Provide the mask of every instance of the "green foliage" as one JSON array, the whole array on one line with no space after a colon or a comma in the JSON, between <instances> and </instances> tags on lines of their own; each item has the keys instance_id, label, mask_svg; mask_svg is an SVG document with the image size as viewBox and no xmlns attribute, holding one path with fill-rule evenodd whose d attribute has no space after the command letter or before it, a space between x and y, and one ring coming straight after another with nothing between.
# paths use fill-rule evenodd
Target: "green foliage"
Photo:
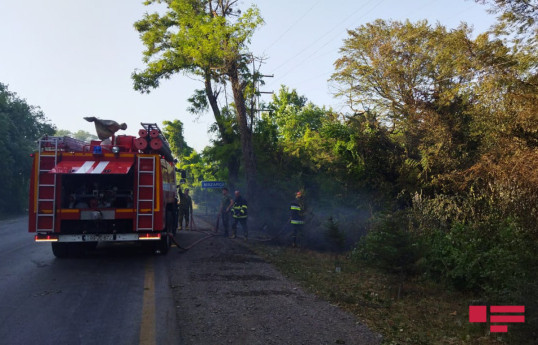
<instances>
[{"instance_id":1,"label":"green foliage","mask_svg":"<svg viewBox=\"0 0 538 345\"><path fill-rule=\"evenodd\" d=\"M340 229L338 224L332 216L330 216L327 221L326 226L327 229L325 235L333 250L337 251L341 251L344 249L346 242L346 237L344 232Z\"/></svg>"},{"instance_id":2,"label":"green foliage","mask_svg":"<svg viewBox=\"0 0 538 345\"><path fill-rule=\"evenodd\" d=\"M183 123L179 120L175 120L171 121L163 121L163 134L167 139L170 145L171 150L173 155L179 159L185 156L189 156L194 150L186 144L183 134Z\"/></svg>"},{"instance_id":3,"label":"green foliage","mask_svg":"<svg viewBox=\"0 0 538 345\"><path fill-rule=\"evenodd\" d=\"M316 105L296 91L282 86L259 119L249 119L247 134L252 134L260 185L254 197L262 206L257 219L269 228L287 217L288 204L295 190L306 189L310 208L305 228L309 235L317 231L318 238L339 247L344 238L367 232L358 243L352 256L401 275L420 273L459 289L475 291L491 300L531 303L536 290L536 260L532 255L538 248L538 208L538 109L537 56L523 41L512 47L485 33L474 37L466 24L450 31L440 24L400 22L378 20L351 31L341 50L332 80L353 113L344 115ZM227 179L246 169L241 142L247 122L239 122L240 108L224 108L218 114L214 128L218 138L203 153L190 155L181 162L192 172L189 182L193 187L202 179ZM187 61L205 61L206 69L189 63L192 72L205 76L205 93L198 90L191 99L192 113L197 114L214 105L219 91L210 87L228 79L211 67L225 68L225 53L215 53L214 60L206 59L213 48L202 40L200 50ZM251 76L239 65L243 87L233 95L252 95ZM205 16L208 28L223 19ZM200 5L199 14L204 17L208 9ZM336 217L327 224L323 222L330 214ZM231 183L239 185L244 181L232 179ZM156 33L166 38L168 30Z\"/></svg>"},{"instance_id":4,"label":"green foliage","mask_svg":"<svg viewBox=\"0 0 538 345\"><path fill-rule=\"evenodd\" d=\"M357 260L364 260L373 265L390 272L411 273L415 271L415 265L420 257L420 252L418 244L412 233L406 228L407 222L407 217L404 212L384 215L376 219L369 233L360 240L352 254L352 257Z\"/></svg>"},{"instance_id":5,"label":"green foliage","mask_svg":"<svg viewBox=\"0 0 538 345\"><path fill-rule=\"evenodd\" d=\"M27 206L28 188L32 162L30 155L36 148L35 141L44 135L52 135L56 129L47 121L42 111L38 108L27 104L25 100L19 98L16 94L9 91L6 85L0 83L0 158L0 179L2 183L2 194L0 194L0 216L23 211Z\"/></svg>"},{"instance_id":6,"label":"green foliage","mask_svg":"<svg viewBox=\"0 0 538 345\"><path fill-rule=\"evenodd\" d=\"M89 142L92 140L97 140L98 138L97 136L88 132L83 130L79 130L75 132L74 133L68 130L62 129L58 129L54 134L54 136L68 136L85 142Z\"/></svg>"},{"instance_id":7,"label":"green foliage","mask_svg":"<svg viewBox=\"0 0 538 345\"><path fill-rule=\"evenodd\" d=\"M135 89L142 92L149 92L151 88L157 88L162 78L168 78L179 72L202 77L204 84L205 99L200 91L196 91L194 96L189 99L191 105L187 111L198 115L211 106L221 137L226 145L232 142L226 134L226 130L219 106L218 95L229 81L234 101L237 127L239 131L244 170L247 180L249 193L253 192L256 176L256 167L253 149L251 128L248 124L246 96L253 94L253 77L248 70L249 58L248 45L256 28L263 23L257 8L253 6L243 11L236 9L237 1L208 1L173 0L164 2L166 9L161 13L144 14L144 18L134 24L146 48L144 52L144 61L147 65L144 71L135 71L132 75ZM229 164L229 174L235 181L239 168L236 160ZM144 4L148 6L162 1L147 0ZM213 84L217 85L216 91Z\"/></svg>"},{"instance_id":8,"label":"green foliage","mask_svg":"<svg viewBox=\"0 0 538 345\"><path fill-rule=\"evenodd\" d=\"M219 169L219 162L212 160L211 155L207 152L208 148L200 154L193 150L188 156L184 156L180 159L179 166L180 169L184 169L187 173L186 185L181 186L184 188L188 186L191 190L194 203L196 204L199 210L206 211L216 212L219 199L219 190L215 189L210 189L210 190L201 188L201 182L207 180L211 181L218 180L226 181L226 172Z\"/></svg>"},{"instance_id":9,"label":"green foliage","mask_svg":"<svg viewBox=\"0 0 538 345\"><path fill-rule=\"evenodd\" d=\"M536 83L536 56L519 44L513 51L501 42L482 34L472 41L466 25L450 32L440 25L432 27L425 22L413 23L387 22L379 20L350 31L350 38L346 41L333 78L349 101L349 106L359 111L359 105L374 111L380 130L361 119L353 134L361 144L340 146L351 149L341 151L349 161L357 157L365 168L362 174L366 181L378 181L373 187L383 196L396 196L396 203L381 204L381 209L404 208L411 218L396 222L384 221L372 224L372 229L358 244L355 255L387 269L399 267L408 272L415 270L459 289L476 292L491 301L521 303L532 303L536 298L536 259L532 256L538 248L538 228L536 224L538 195L538 126L538 87ZM372 129L380 134L386 131L386 135L377 137L377 145L368 145ZM379 161L368 163L368 155ZM371 148L364 153L355 148Z\"/></svg>"},{"instance_id":10,"label":"green foliage","mask_svg":"<svg viewBox=\"0 0 538 345\"><path fill-rule=\"evenodd\" d=\"M533 252L538 248L522 232L512 220L491 220L485 223L469 225L454 224L448 232L432 230L424 239L426 250L424 265L428 269L428 273L439 279L443 279L457 288L461 289L485 292L491 295L508 295L517 291L531 272L528 266L536 262Z\"/></svg>"},{"instance_id":11,"label":"green foliage","mask_svg":"<svg viewBox=\"0 0 538 345\"><path fill-rule=\"evenodd\" d=\"M205 90L195 90L194 94L187 100L189 101L190 105L187 110L190 113L196 115L200 115L208 111L209 106Z\"/></svg>"},{"instance_id":12,"label":"green foliage","mask_svg":"<svg viewBox=\"0 0 538 345\"><path fill-rule=\"evenodd\" d=\"M159 80L163 78L170 78L174 73L183 72L205 76L210 68L225 69L229 63L236 61L250 39L255 29L263 22L256 7L249 8L241 13L235 13L233 6L234 2L226 1L196 1L175 0L166 2L166 10L163 14L156 13L146 13L143 18L134 24L135 29L140 33L140 37L146 48L144 52L144 62L148 65L143 72L135 72L132 76L136 90L147 92L159 86ZM145 5L150 6L157 1L145 1Z\"/></svg>"},{"instance_id":13,"label":"green foliage","mask_svg":"<svg viewBox=\"0 0 538 345\"><path fill-rule=\"evenodd\" d=\"M494 25L493 30L497 35L510 37L511 41L515 43L516 47L522 45L534 50L536 55L536 45L538 37L538 3L534 0L476 0L477 2L489 4L489 12L498 14L498 23Z\"/></svg>"}]
</instances>

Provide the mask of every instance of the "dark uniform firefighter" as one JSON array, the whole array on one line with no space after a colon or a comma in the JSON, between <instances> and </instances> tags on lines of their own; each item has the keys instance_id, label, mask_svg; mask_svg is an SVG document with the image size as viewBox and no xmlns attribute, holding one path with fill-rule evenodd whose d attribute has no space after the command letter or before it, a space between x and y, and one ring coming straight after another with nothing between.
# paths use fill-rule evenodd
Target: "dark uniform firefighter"
<instances>
[{"instance_id":1,"label":"dark uniform firefighter","mask_svg":"<svg viewBox=\"0 0 538 345\"><path fill-rule=\"evenodd\" d=\"M234 204L232 208L232 215L233 219L232 228L232 234L231 239L236 237L237 224L240 223L244 232L245 240L249 239L248 238L248 229L247 225L248 209L247 201L241 196L239 191L235 190L235 195Z\"/></svg>"},{"instance_id":2,"label":"dark uniform firefighter","mask_svg":"<svg viewBox=\"0 0 538 345\"><path fill-rule=\"evenodd\" d=\"M186 188L183 194L180 189L179 194L179 230L182 230L183 220L185 218L185 229L188 230L189 228L189 222L191 217L192 219L193 207L192 199L189 195L189 190L190 189Z\"/></svg>"},{"instance_id":3,"label":"dark uniform firefighter","mask_svg":"<svg viewBox=\"0 0 538 345\"><path fill-rule=\"evenodd\" d=\"M305 205L302 191L297 191L295 199L291 202L290 211L290 222L292 226L293 230L292 239L292 246L296 247L298 243L298 237L302 234L304 222L305 210Z\"/></svg>"},{"instance_id":4,"label":"dark uniform firefighter","mask_svg":"<svg viewBox=\"0 0 538 345\"><path fill-rule=\"evenodd\" d=\"M220 211L220 217L221 215L224 231L224 236L228 237L229 233L229 223L230 213L234 202L232 198L228 195L228 190L225 186L223 189L222 187L222 193L223 197L221 202Z\"/></svg>"}]
</instances>

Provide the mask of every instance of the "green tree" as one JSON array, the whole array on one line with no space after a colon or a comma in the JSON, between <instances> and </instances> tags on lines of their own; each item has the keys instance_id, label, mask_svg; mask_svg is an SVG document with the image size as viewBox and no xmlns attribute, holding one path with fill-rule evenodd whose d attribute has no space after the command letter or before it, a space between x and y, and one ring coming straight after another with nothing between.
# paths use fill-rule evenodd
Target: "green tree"
<instances>
[{"instance_id":1,"label":"green tree","mask_svg":"<svg viewBox=\"0 0 538 345\"><path fill-rule=\"evenodd\" d=\"M72 136L72 132L68 130L62 129L58 129L54 134L54 136Z\"/></svg>"},{"instance_id":2,"label":"green tree","mask_svg":"<svg viewBox=\"0 0 538 345\"><path fill-rule=\"evenodd\" d=\"M364 239L368 255L381 253L386 249L400 257L410 251L408 244L421 247L423 269L444 281L463 289L479 290L492 299L521 301L534 305L536 300L536 283L535 260L531 253L536 251L538 228L536 224L538 195L538 109L537 56L528 42L521 41L515 45L508 45L497 36L482 34L471 40L469 29L464 25L450 32L440 25L430 26L427 22L405 23L378 20L351 31L341 50L342 57L336 62L336 71L332 78L351 108L358 114L375 114L379 124L373 126L362 118L348 122L356 142L341 152L348 161L358 158L367 169L387 178L373 186L393 186L384 193L395 195L406 202L398 204L404 222L399 225L387 223L384 232L372 232ZM385 234L397 234L398 226L405 239L405 247L386 239ZM498 257L506 258L506 265L499 266ZM379 160L379 164L366 160L369 155ZM377 180L363 173L367 181ZM397 169L385 169L392 163ZM528 322L534 326L538 320L534 319Z\"/></svg>"},{"instance_id":3,"label":"green tree","mask_svg":"<svg viewBox=\"0 0 538 345\"><path fill-rule=\"evenodd\" d=\"M240 181L238 177L240 173L241 150L240 137L238 130L235 113L233 108L227 106L222 108L222 126L224 133L219 130L216 122L210 127L210 131L216 135L216 139L212 141L212 146L206 149L204 154L210 159L215 162L219 162L220 170L225 174L220 174L224 179L228 181L228 187L233 190Z\"/></svg>"},{"instance_id":4,"label":"green tree","mask_svg":"<svg viewBox=\"0 0 538 345\"><path fill-rule=\"evenodd\" d=\"M294 140L298 139L304 135L306 130L312 130L316 131L322 126L322 118L327 112L325 109L317 107L313 103L309 102L305 96L299 96L296 90L290 90L283 85L278 93L274 95L272 101L268 106L272 118L278 129L279 136L286 140Z\"/></svg>"},{"instance_id":5,"label":"green tree","mask_svg":"<svg viewBox=\"0 0 538 345\"><path fill-rule=\"evenodd\" d=\"M76 132L72 132L68 130L62 129L58 129L54 134L54 136L69 136L82 141L87 142L91 141L92 140L97 140L98 138L97 136L88 132L83 130L79 130Z\"/></svg>"},{"instance_id":6,"label":"green tree","mask_svg":"<svg viewBox=\"0 0 538 345\"><path fill-rule=\"evenodd\" d=\"M98 137L95 135L83 130L78 130L72 134L74 138L83 141L88 142L92 140L98 140Z\"/></svg>"},{"instance_id":7,"label":"green tree","mask_svg":"<svg viewBox=\"0 0 538 345\"><path fill-rule=\"evenodd\" d=\"M249 193L254 191L256 167L252 145L252 134L248 125L248 119L244 93L249 82L244 73L250 56L246 50L255 29L263 22L256 7L252 7L243 12L236 8L237 1L232 0L204 1L170 0L165 2L166 8L163 14L156 13L148 14L134 24L146 48L143 58L148 67L143 71L132 73L135 89L144 92L159 86L159 80L180 72L202 77L206 97L215 117L216 122L224 140L228 141L224 120L217 102L220 91L213 87L213 82L220 86L225 82L230 82L236 111L236 119L241 139L241 144L246 176L249 187ZM191 101L196 112L206 107L200 92L196 92ZM162 1L149 0L144 3L150 5Z\"/></svg>"},{"instance_id":8,"label":"green tree","mask_svg":"<svg viewBox=\"0 0 538 345\"><path fill-rule=\"evenodd\" d=\"M499 35L512 35L511 40L518 45L522 43L536 53L536 47L538 36L538 2L535 0L476 0L476 2L490 5L489 12L498 14L498 22L493 28L495 33Z\"/></svg>"},{"instance_id":9,"label":"green tree","mask_svg":"<svg viewBox=\"0 0 538 345\"><path fill-rule=\"evenodd\" d=\"M481 138L473 129L472 121L478 102L476 86L485 75L497 69L499 64L510 63L502 54L502 45L488 40L486 35L479 36L474 42L470 37L471 30L463 23L459 28L449 31L439 24L432 27L425 21L415 23L378 20L351 31L341 50L342 57L336 61L336 71L332 77L338 88L338 95L346 97L348 105L357 112L372 109L378 116L381 123L388 128L404 149L408 170L418 169L418 176L422 184L419 188L440 188L439 181L446 172L468 168L476 159L476 149Z\"/></svg>"},{"instance_id":10,"label":"green tree","mask_svg":"<svg viewBox=\"0 0 538 345\"><path fill-rule=\"evenodd\" d=\"M183 124L180 120L176 120L170 121L163 121L163 133L169 142L171 151L174 156L181 160L183 157L190 156L193 150L186 142L183 135Z\"/></svg>"},{"instance_id":11,"label":"green tree","mask_svg":"<svg viewBox=\"0 0 538 345\"><path fill-rule=\"evenodd\" d=\"M43 113L39 108L27 104L25 100L19 98L16 94L9 91L7 86L0 82L0 158L0 179L3 185L0 197L0 214L8 214L22 211L27 207L28 189L32 160L29 155L36 149L35 141L44 135L53 135L55 128L48 121Z\"/></svg>"}]
</instances>

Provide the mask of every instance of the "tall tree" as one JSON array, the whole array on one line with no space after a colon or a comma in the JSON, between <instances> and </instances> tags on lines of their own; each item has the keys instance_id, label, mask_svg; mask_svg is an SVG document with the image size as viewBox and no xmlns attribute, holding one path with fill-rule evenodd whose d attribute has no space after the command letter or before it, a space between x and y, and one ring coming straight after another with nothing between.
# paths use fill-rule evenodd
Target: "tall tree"
<instances>
[{"instance_id":1,"label":"tall tree","mask_svg":"<svg viewBox=\"0 0 538 345\"><path fill-rule=\"evenodd\" d=\"M405 149L407 162L411 165L420 167L420 178L424 184L435 183L445 172L468 167L476 157L468 152L476 145L479 138L473 135L471 126L472 112L477 103L476 84L488 73L498 68L498 64L510 63L500 52L504 48L491 42L483 34L474 42L470 37L470 29L465 25L450 31L439 24L432 27L425 21L414 23L377 20L351 31L341 50L342 57L335 62L336 72L331 78L339 87L339 95L346 96L350 107L357 112L372 109L377 113L382 124L401 134L400 142Z\"/></svg>"},{"instance_id":2,"label":"tall tree","mask_svg":"<svg viewBox=\"0 0 538 345\"><path fill-rule=\"evenodd\" d=\"M161 78L170 78L173 74L181 72L201 77L204 83L204 91L223 139L227 141L225 122L218 104L219 89L213 86L229 82L231 86L236 113L236 120L241 138L242 152L249 192L252 193L255 183L256 167L252 142L252 135L248 123L244 92L248 82L244 74L249 58L247 48L255 29L263 22L256 7L252 7L243 12L236 8L238 0L169 0L165 1L149 0L144 4L164 3L167 9L161 13L146 14L143 19L134 23L146 48L143 61L148 65L144 71L132 73L135 89L144 92L149 92L150 88L158 87Z\"/></svg>"},{"instance_id":3,"label":"tall tree","mask_svg":"<svg viewBox=\"0 0 538 345\"><path fill-rule=\"evenodd\" d=\"M498 14L498 21L493 30L498 34L507 34L512 35L511 39L517 44L522 42L536 54L537 49L536 46L538 38L538 0L475 0L476 2L490 5L489 12Z\"/></svg>"},{"instance_id":4,"label":"tall tree","mask_svg":"<svg viewBox=\"0 0 538 345\"><path fill-rule=\"evenodd\" d=\"M35 141L44 135L53 135L55 128L48 121L42 111L38 108L27 104L25 100L19 98L16 94L9 91L6 85L0 83L0 158L0 179L2 183L2 194L0 194L0 214L5 213L19 212L27 208L28 186L32 161L29 156L36 148Z\"/></svg>"}]
</instances>

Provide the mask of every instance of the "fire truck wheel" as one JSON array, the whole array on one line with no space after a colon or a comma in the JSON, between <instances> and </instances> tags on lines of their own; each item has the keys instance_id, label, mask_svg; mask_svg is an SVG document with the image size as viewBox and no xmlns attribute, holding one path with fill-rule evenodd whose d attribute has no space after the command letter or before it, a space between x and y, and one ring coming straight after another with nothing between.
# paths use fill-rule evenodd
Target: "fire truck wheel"
<instances>
[{"instance_id":1,"label":"fire truck wheel","mask_svg":"<svg viewBox=\"0 0 538 345\"><path fill-rule=\"evenodd\" d=\"M171 212L172 216L172 218L170 226L168 228L172 235L176 235L177 234L177 230L178 226L177 227L178 221L177 213L173 212Z\"/></svg>"},{"instance_id":2,"label":"fire truck wheel","mask_svg":"<svg viewBox=\"0 0 538 345\"><path fill-rule=\"evenodd\" d=\"M68 243L53 242L52 244L51 242L53 254L58 258L64 258L69 256L69 248Z\"/></svg>"},{"instance_id":3,"label":"fire truck wheel","mask_svg":"<svg viewBox=\"0 0 538 345\"><path fill-rule=\"evenodd\" d=\"M167 223L166 228L167 226L167 231L173 235L176 235L177 231L177 224L178 220L176 212L174 210L170 210L168 211L167 212L167 216L166 221Z\"/></svg>"},{"instance_id":4,"label":"fire truck wheel","mask_svg":"<svg viewBox=\"0 0 538 345\"><path fill-rule=\"evenodd\" d=\"M171 240L170 238L172 231L174 220L173 214L171 210L166 212L166 217L165 221L166 223L166 227L162 233L162 237L160 241L159 241L157 245L157 249L162 255L166 255L168 252L171 245Z\"/></svg>"},{"instance_id":5,"label":"fire truck wheel","mask_svg":"<svg viewBox=\"0 0 538 345\"><path fill-rule=\"evenodd\" d=\"M164 232L163 230L161 241L160 239L157 245L157 249L160 253L161 255L165 255L167 254L171 244L170 238L168 232Z\"/></svg>"}]
</instances>

